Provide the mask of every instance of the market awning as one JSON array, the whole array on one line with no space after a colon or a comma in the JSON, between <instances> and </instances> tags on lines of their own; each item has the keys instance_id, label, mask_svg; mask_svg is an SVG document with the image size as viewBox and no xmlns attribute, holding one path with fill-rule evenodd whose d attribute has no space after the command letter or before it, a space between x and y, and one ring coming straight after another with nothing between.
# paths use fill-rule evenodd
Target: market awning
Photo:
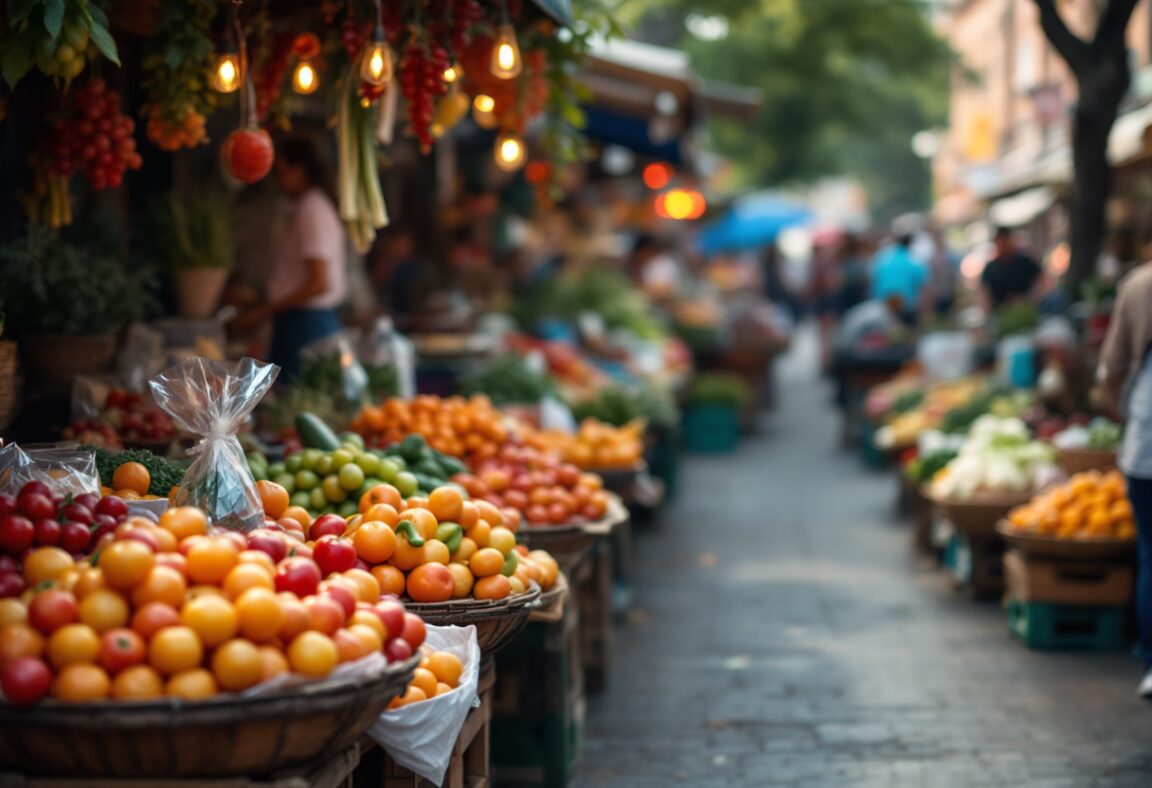
<instances>
[{"instance_id":1,"label":"market awning","mask_svg":"<svg viewBox=\"0 0 1152 788\"><path fill-rule=\"evenodd\" d=\"M1048 187L1042 186L1029 189L1012 196L994 201L990 207L990 219L997 225L1015 227L1027 224L1050 207L1055 202L1056 192Z\"/></svg>"},{"instance_id":2,"label":"market awning","mask_svg":"<svg viewBox=\"0 0 1152 788\"><path fill-rule=\"evenodd\" d=\"M653 135L649 119L613 111L606 107L593 105L584 107L586 124L583 130L587 137L603 143L619 145L627 148L640 155L678 165L684 164L685 153L680 134L662 140L659 135Z\"/></svg>"}]
</instances>

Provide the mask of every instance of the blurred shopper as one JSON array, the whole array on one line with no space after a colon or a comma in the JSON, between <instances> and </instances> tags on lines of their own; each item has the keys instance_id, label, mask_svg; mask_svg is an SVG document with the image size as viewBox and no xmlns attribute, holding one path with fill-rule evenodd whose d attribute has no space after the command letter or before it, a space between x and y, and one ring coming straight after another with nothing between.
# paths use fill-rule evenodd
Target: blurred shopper
<instances>
[{"instance_id":1,"label":"blurred shopper","mask_svg":"<svg viewBox=\"0 0 1152 788\"><path fill-rule=\"evenodd\" d=\"M946 315L952 311L956 303L961 273L960 268L960 258L948 246L938 230L933 230L931 234L932 249L929 260L929 272L933 311L937 315Z\"/></svg>"},{"instance_id":2,"label":"blurred shopper","mask_svg":"<svg viewBox=\"0 0 1152 788\"><path fill-rule=\"evenodd\" d=\"M793 322L798 321L800 311L796 296L789 287L783 271L783 258L778 248L773 243L764 248L760 256L761 282L763 295L768 301L776 304L785 309Z\"/></svg>"},{"instance_id":3,"label":"blurred shopper","mask_svg":"<svg viewBox=\"0 0 1152 788\"><path fill-rule=\"evenodd\" d=\"M418 309L427 285L427 272L416 253L413 236L410 231L399 227L387 229L381 237L371 268L371 276L379 304L389 313L397 326L406 327L413 312Z\"/></svg>"},{"instance_id":4,"label":"blurred shopper","mask_svg":"<svg viewBox=\"0 0 1152 788\"><path fill-rule=\"evenodd\" d=\"M1034 259L1018 250L1013 230L1006 227L999 227L994 236L995 254L985 266L981 275L981 289L982 305L986 313L995 311L1006 305L1023 300L1033 300L1037 297L1043 270Z\"/></svg>"},{"instance_id":5,"label":"blurred shopper","mask_svg":"<svg viewBox=\"0 0 1152 788\"><path fill-rule=\"evenodd\" d=\"M635 240L627 262L628 272L633 281L650 296L659 299L666 298L677 293L681 285L681 276L680 267L667 245L657 238L647 234L642 234Z\"/></svg>"},{"instance_id":6,"label":"blurred shopper","mask_svg":"<svg viewBox=\"0 0 1152 788\"><path fill-rule=\"evenodd\" d=\"M1118 413L1123 411L1126 418L1123 440L1117 463L1128 479L1129 495L1138 532L1137 614L1139 633L1137 652L1147 672L1138 690L1142 697L1152 700L1152 356L1149 352L1152 347L1152 262L1138 267L1121 283L1100 358L1098 376L1110 404Z\"/></svg>"},{"instance_id":7,"label":"blurred shopper","mask_svg":"<svg viewBox=\"0 0 1152 788\"><path fill-rule=\"evenodd\" d=\"M901 306L901 319L909 325L917 325L927 291L928 273L927 268L914 258L910 249L913 239L912 232L903 232L897 236L894 243L879 253L873 267L871 289L872 299L884 301L898 296Z\"/></svg>"},{"instance_id":8,"label":"blurred shopper","mask_svg":"<svg viewBox=\"0 0 1152 788\"><path fill-rule=\"evenodd\" d=\"M299 370L299 352L304 346L338 332L342 328L337 309L346 298L345 232L332 197L330 174L314 142L306 137L290 137L279 144L276 159L276 181L279 188L292 202L292 211L280 240L268 285L266 302L241 314L233 324L242 331L272 318L273 330L269 359L281 367L280 380L291 382Z\"/></svg>"},{"instance_id":9,"label":"blurred shopper","mask_svg":"<svg viewBox=\"0 0 1152 788\"><path fill-rule=\"evenodd\" d=\"M867 300L869 292L869 268L866 245L862 237L852 234L845 234L838 251L838 287L834 297L836 315L841 318L851 309Z\"/></svg>"}]
</instances>

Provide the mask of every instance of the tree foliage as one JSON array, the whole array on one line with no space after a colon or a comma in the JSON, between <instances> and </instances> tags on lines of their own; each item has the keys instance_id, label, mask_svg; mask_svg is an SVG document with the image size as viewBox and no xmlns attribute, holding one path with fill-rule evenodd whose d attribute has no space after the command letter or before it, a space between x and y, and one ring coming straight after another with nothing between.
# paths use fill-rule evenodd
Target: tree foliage
<instances>
[{"instance_id":1,"label":"tree foliage","mask_svg":"<svg viewBox=\"0 0 1152 788\"><path fill-rule=\"evenodd\" d=\"M869 189L881 213L927 207L930 196L928 167L910 150L911 135L945 120L949 58L947 46L932 28L925 4L914 0L668 0L656 7L641 0L626 0L619 12L637 38L687 50L697 71L707 78L754 86L761 90L765 101L754 123L736 123L717 118L709 121L713 147L736 162L747 185L776 185L808 181L824 176L846 173L856 175ZM700 40L688 33L684 22L694 15L727 17L729 34L718 40Z\"/></svg>"}]
</instances>

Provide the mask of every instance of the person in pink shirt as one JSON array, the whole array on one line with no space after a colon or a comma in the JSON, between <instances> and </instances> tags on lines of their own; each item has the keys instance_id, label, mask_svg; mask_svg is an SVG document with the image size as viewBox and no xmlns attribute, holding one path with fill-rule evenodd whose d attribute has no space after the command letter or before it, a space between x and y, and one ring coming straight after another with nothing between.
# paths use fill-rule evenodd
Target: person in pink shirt
<instances>
[{"instance_id":1,"label":"person in pink shirt","mask_svg":"<svg viewBox=\"0 0 1152 788\"><path fill-rule=\"evenodd\" d=\"M280 381L291 381L298 373L301 347L341 331L338 309L346 297L345 232L333 200L330 174L314 142L305 137L290 137L278 144L275 172L277 186L292 201L292 209L283 234L276 242L278 251L273 265L267 290L267 303L240 316L236 324L253 325L271 317L274 325L268 359L281 367Z\"/></svg>"}]
</instances>

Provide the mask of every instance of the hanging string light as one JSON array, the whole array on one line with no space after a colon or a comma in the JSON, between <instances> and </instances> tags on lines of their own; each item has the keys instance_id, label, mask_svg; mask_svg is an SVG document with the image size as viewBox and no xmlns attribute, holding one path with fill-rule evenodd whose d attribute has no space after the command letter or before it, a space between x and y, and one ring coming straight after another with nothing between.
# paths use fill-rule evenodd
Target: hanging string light
<instances>
[{"instance_id":1,"label":"hanging string light","mask_svg":"<svg viewBox=\"0 0 1152 788\"><path fill-rule=\"evenodd\" d=\"M495 101L492 97L485 94L479 94L473 99L472 106L473 111L472 116L475 123L482 128L489 129L494 129L499 125L499 121L494 113L495 105Z\"/></svg>"},{"instance_id":2,"label":"hanging string light","mask_svg":"<svg viewBox=\"0 0 1152 788\"><path fill-rule=\"evenodd\" d=\"M494 149L494 159L498 168L506 172L512 172L518 170L524 165L526 158L526 147L522 138L514 132L502 132L497 138Z\"/></svg>"},{"instance_id":3,"label":"hanging string light","mask_svg":"<svg viewBox=\"0 0 1152 788\"><path fill-rule=\"evenodd\" d=\"M293 89L297 94L306 95L315 92L319 85L319 80L315 68L309 60L302 60L297 65L294 71L292 81Z\"/></svg>"},{"instance_id":4,"label":"hanging string light","mask_svg":"<svg viewBox=\"0 0 1152 788\"><path fill-rule=\"evenodd\" d=\"M462 77L463 73L462 69L458 63L454 62L445 69L442 76L445 83L450 85L455 83Z\"/></svg>"},{"instance_id":5,"label":"hanging string light","mask_svg":"<svg viewBox=\"0 0 1152 788\"><path fill-rule=\"evenodd\" d=\"M496 42L492 50L490 69L493 75L501 79L513 79L519 76L522 70L522 60L514 28L509 21L507 14L507 3L501 2L501 23L498 28Z\"/></svg>"},{"instance_id":6,"label":"hanging string light","mask_svg":"<svg viewBox=\"0 0 1152 788\"><path fill-rule=\"evenodd\" d=\"M243 72L244 64L241 57L238 44L238 36L241 35L238 14L239 1L230 6L228 23L225 29L225 36L212 68L211 79L212 88L221 93L231 93L237 91L243 83L244 76Z\"/></svg>"},{"instance_id":7,"label":"hanging string light","mask_svg":"<svg viewBox=\"0 0 1152 788\"><path fill-rule=\"evenodd\" d=\"M382 18L382 10L380 0L375 3L377 18L371 38L363 53L360 66L360 75L362 80L374 86L381 86L391 82L393 74L393 61L391 52L386 39Z\"/></svg>"}]
</instances>

